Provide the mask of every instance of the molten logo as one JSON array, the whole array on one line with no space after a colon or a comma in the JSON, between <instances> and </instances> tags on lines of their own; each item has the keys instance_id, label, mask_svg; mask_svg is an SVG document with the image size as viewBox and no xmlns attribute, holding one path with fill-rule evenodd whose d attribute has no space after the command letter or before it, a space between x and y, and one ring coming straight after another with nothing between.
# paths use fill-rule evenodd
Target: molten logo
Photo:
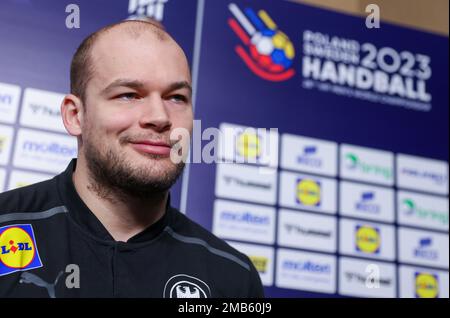
<instances>
[{"instance_id":1,"label":"molten logo","mask_svg":"<svg viewBox=\"0 0 450 318\"><path fill-rule=\"evenodd\" d=\"M234 17L228 20L228 24L240 39L248 48L250 55L241 45L237 45L235 50L251 71L260 77L267 80L276 82L289 80L296 72L291 68L295 54L295 50L291 41L283 32L279 31L277 26L265 10L260 10L257 15L251 8L245 8L245 13L241 11L236 4L232 3L228 7Z\"/></svg>"},{"instance_id":2,"label":"molten logo","mask_svg":"<svg viewBox=\"0 0 450 318\"><path fill-rule=\"evenodd\" d=\"M42 266L37 249L32 227L29 225L13 225L0 228L0 276L8 274L13 272L37 268Z\"/></svg>"}]
</instances>

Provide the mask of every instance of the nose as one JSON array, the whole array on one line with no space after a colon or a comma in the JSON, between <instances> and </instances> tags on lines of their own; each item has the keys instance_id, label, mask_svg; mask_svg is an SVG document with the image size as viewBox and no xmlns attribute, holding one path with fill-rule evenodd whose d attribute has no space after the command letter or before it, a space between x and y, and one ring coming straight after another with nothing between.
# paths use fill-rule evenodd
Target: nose
<instances>
[{"instance_id":1,"label":"nose","mask_svg":"<svg viewBox=\"0 0 450 318\"><path fill-rule=\"evenodd\" d=\"M159 94L154 94L148 97L148 102L144 103L141 117L139 123L142 128L150 128L158 132L162 132L166 130L170 129L171 125L170 117L165 106L163 98Z\"/></svg>"}]
</instances>

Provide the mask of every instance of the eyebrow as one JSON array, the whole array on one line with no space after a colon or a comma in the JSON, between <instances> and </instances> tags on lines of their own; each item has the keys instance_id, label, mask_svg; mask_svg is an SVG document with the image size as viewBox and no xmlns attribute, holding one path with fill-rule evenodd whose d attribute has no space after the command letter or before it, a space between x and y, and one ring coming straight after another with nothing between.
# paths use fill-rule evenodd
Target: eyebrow
<instances>
[{"instance_id":1,"label":"eyebrow","mask_svg":"<svg viewBox=\"0 0 450 318\"><path fill-rule=\"evenodd\" d=\"M117 87L127 87L138 90L143 89L144 89L145 85L144 83L138 80L122 79L118 79L116 80L115 80L102 90L102 93L106 94L112 90ZM189 90L190 94L192 94L192 88L188 81L180 81L179 82L175 82L169 85L169 86L166 90L166 92L170 92L176 90L185 88Z\"/></svg>"},{"instance_id":2,"label":"eyebrow","mask_svg":"<svg viewBox=\"0 0 450 318\"><path fill-rule=\"evenodd\" d=\"M144 83L140 81L136 80L124 79L119 79L115 80L102 90L102 92L106 94L107 93L113 89L117 87L127 87L135 89L141 89L144 87Z\"/></svg>"},{"instance_id":3,"label":"eyebrow","mask_svg":"<svg viewBox=\"0 0 450 318\"><path fill-rule=\"evenodd\" d=\"M191 94L192 94L192 88L188 81L181 81L180 82L176 82L171 84L168 88L167 91L174 91L176 90L185 88L188 89Z\"/></svg>"}]
</instances>

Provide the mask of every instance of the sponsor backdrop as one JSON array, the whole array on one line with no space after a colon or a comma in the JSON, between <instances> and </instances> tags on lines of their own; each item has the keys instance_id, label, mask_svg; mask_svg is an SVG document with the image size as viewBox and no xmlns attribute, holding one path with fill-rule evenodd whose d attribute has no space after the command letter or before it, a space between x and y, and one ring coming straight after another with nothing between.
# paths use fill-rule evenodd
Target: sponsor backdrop
<instances>
[{"instance_id":1,"label":"sponsor backdrop","mask_svg":"<svg viewBox=\"0 0 450 318\"><path fill-rule=\"evenodd\" d=\"M60 101L69 88L68 74L71 55L84 37L104 25L143 14L161 21L185 50L193 68L195 95L195 117L201 120L201 128L217 127L222 133L214 135L194 135L193 152L211 149L217 163L208 164L196 157L172 191L172 204L250 257L258 269L268 297L449 297L448 100L448 38L382 23L381 29L367 29L363 19L280 0L167 0L77 1L81 11L81 29L65 28L67 1L5 0L0 5L0 192L44 180L62 171L77 152L76 140L66 134L60 119Z\"/></svg>"}]
</instances>

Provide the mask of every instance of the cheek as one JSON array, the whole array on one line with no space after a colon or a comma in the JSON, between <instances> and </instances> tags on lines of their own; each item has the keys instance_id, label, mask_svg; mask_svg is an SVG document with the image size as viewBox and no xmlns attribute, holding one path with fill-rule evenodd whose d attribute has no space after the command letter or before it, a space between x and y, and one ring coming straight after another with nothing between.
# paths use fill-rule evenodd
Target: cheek
<instances>
[{"instance_id":1,"label":"cheek","mask_svg":"<svg viewBox=\"0 0 450 318\"><path fill-rule=\"evenodd\" d=\"M108 115L103 117L99 123L107 135L116 135L125 130L131 127L135 121L135 119L131 112L124 112L119 114L117 113Z\"/></svg>"},{"instance_id":2,"label":"cheek","mask_svg":"<svg viewBox=\"0 0 450 318\"><path fill-rule=\"evenodd\" d=\"M191 108L183 111L179 111L171 113L171 118L172 124L174 128L183 128L189 131L190 135L192 133L193 125L193 117L192 110Z\"/></svg>"}]
</instances>

